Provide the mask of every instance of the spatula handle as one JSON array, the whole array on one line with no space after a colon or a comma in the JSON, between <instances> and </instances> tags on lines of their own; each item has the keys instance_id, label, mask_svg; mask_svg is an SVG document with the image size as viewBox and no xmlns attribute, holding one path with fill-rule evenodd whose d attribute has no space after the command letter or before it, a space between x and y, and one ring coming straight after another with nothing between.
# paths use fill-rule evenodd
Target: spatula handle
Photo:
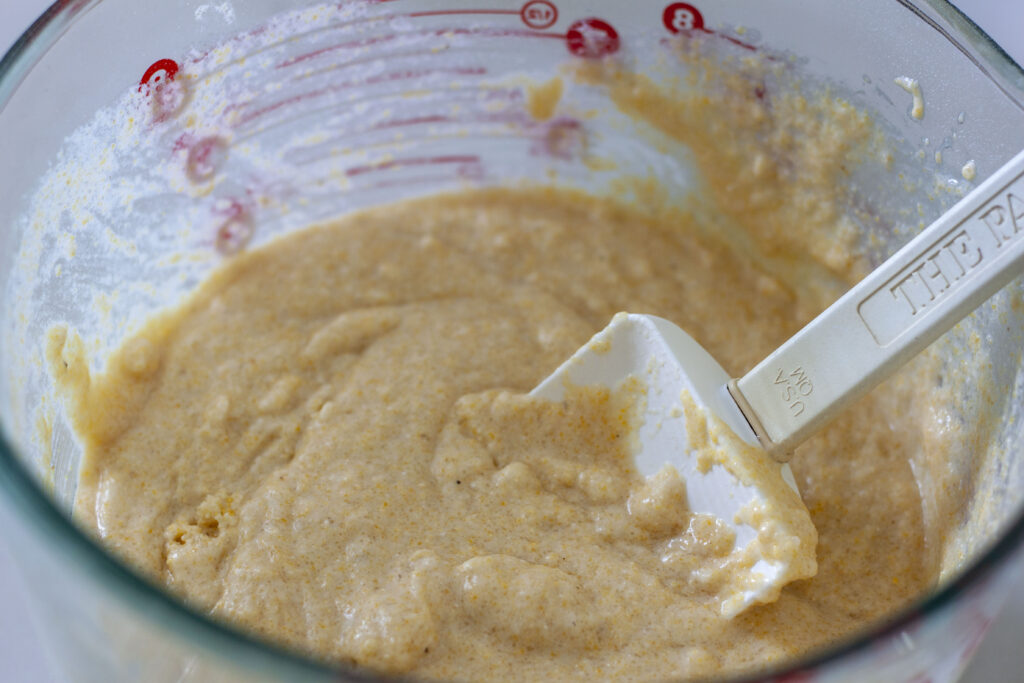
<instances>
[{"instance_id":1,"label":"spatula handle","mask_svg":"<svg viewBox=\"0 0 1024 683\"><path fill-rule=\"evenodd\" d=\"M876 385L1015 277L1024 273L1024 152L1020 153L743 377L729 387L765 447L780 460L832 418L844 406Z\"/></svg>"}]
</instances>

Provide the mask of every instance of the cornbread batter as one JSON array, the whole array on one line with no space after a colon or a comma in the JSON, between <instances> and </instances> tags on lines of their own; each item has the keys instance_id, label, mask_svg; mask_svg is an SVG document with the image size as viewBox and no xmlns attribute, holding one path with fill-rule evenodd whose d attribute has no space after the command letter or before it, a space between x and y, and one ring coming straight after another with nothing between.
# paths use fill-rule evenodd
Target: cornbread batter
<instances>
[{"instance_id":1,"label":"cornbread batter","mask_svg":"<svg viewBox=\"0 0 1024 683\"><path fill-rule=\"evenodd\" d=\"M781 100L765 104L752 91L738 101L704 96L698 106L651 110L655 125L691 144L713 199L764 248L757 265L696 213L645 211L566 190L483 190L383 206L289 236L231 260L182 307L151 322L108 361L106 373L92 377L76 334L54 329L47 349L53 371L72 399L76 429L87 447L75 512L118 554L203 609L300 650L373 669L442 679L513 680L695 677L762 667L833 642L904 604L929 586L936 571L926 549L920 494L909 462L920 445L908 382L893 382L861 401L800 451L793 470L819 536L816 577L790 584L776 601L725 619L702 572L732 541L726 530L690 515L671 478L640 479L631 468L628 413L613 395L582 391L556 407L524 395L620 310L655 314L675 321L737 375L797 330L856 270L836 204L844 159L866 136L866 122L842 102L810 112ZM713 153L704 134L723 120L740 130L736 145L762 143L766 152L752 157L729 148ZM622 109L642 111L658 99L627 79L612 92ZM816 147L786 135L764 138L771 116L807 116L784 127L813 129ZM814 287L794 287L786 271L817 275Z\"/></svg>"},{"instance_id":2,"label":"cornbread batter","mask_svg":"<svg viewBox=\"0 0 1024 683\"><path fill-rule=\"evenodd\" d=\"M77 513L109 546L198 605L291 645L374 668L443 678L666 677L756 666L810 648L855 627L923 588L920 505L900 434L879 418L892 398L864 401L800 455L801 489L821 535L818 577L788 587L777 603L725 620L692 574L723 540L714 530L688 525L683 503L676 518L647 520L628 504L641 495L622 442L628 430L605 400L585 396L556 413L522 396L620 310L644 310L677 320L717 356L736 368L792 330L789 290L768 287L726 249L619 207L569 192L492 192L432 199L384 208L299 234L239 258L213 278L182 310L153 323L112 359L108 374L88 380L73 336L51 339L51 356L78 393L78 427L91 454L82 476ZM745 335L734 334L731 320L744 320ZM761 288L756 306L743 294Z\"/></svg>"}]
</instances>

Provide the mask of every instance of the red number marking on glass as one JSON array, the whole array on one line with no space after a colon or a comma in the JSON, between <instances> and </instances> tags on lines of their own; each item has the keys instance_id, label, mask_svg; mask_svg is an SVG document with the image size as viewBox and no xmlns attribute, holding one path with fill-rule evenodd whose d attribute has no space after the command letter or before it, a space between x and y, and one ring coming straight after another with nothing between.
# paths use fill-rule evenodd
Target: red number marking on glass
<instances>
[{"instance_id":1,"label":"red number marking on glass","mask_svg":"<svg viewBox=\"0 0 1024 683\"><path fill-rule=\"evenodd\" d=\"M181 151L189 150L196 141L196 136L188 132L184 132L176 139L172 147L172 154L175 154Z\"/></svg>"},{"instance_id":2,"label":"red number marking on glass","mask_svg":"<svg viewBox=\"0 0 1024 683\"><path fill-rule=\"evenodd\" d=\"M587 142L586 134L580 121L575 119L559 118L544 125L539 131L538 144L531 147L531 154L547 156L561 160L572 160L582 158L586 151Z\"/></svg>"},{"instance_id":3,"label":"red number marking on glass","mask_svg":"<svg viewBox=\"0 0 1024 683\"><path fill-rule=\"evenodd\" d=\"M158 123L173 118L183 111L189 100L189 90L185 82L168 80L157 84L153 91L152 98L152 111L153 121Z\"/></svg>"},{"instance_id":4,"label":"red number marking on glass","mask_svg":"<svg viewBox=\"0 0 1024 683\"><path fill-rule=\"evenodd\" d=\"M241 201L233 198L219 199L213 207L213 213L218 219L218 226L215 239L215 245L218 252L226 256L234 255L244 249L253 235L253 225L249 213Z\"/></svg>"},{"instance_id":5,"label":"red number marking on glass","mask_svg":"<svg viewBox=\"0 0 1024 683\"><path fill-rule=\"evenodd\" d=\"M212 136L201 139L189 149L186 165L186 174L193 183L202 183L212 179L227 158L229 148L226 141L222 138L217 136Z\"/></svg>"},{"instance_id":6,"label":"red number marking on glass","mask_svg":"<svg viewBox=\"0 0 1024 683\"><path fill-rule=\"evenodd\" d=\"M704 22L701 12L695 7L687 3L675 2L667 6L663 13L663 23L668 31L674 34L684 31L699 30L704 28Z\"/></svg>"},{"instance_id":7,"label":"red number marking on glass","mask_svg":"<svg viewBox=\"0 0 1024 683\"><path fill-rule=\"evenodd\" d=\"M558 11L556 6L546 0L532 0L529 2L525 3L520 11L520 16L523 22L529 27L536 29L543 29L548 28L555 24L558 18Z\"/></svg>"},{"instance_id":8,"label":"red number marking on glass","mask_svg":"<svg viewBox=\"0 0 1024 683\"><path fill-rule=\"evenodd\" d=\"M153 63L146 71L141 79L138 91L152 97L153 122L161 122L174 116L182 110L187 102L189 94L187 84L183 81L176 81L180 68L176 61L169 59L162 59Z\"/></svg>"},{"instance_id":9,"label":"red number marking on glass","mask_svg":"<svg viewBox=\"0 0 1024 683\"><path fill-rule=\"evenodd\" d=\"M152 64L145 72L140 82L139 92L142 92L144 87L153 87L157 86L162 82L174 80L179 70L179 65L174 60L168 59L161 59Z\"/></svg>"},{"instance_id":10,"label":"red number marking on glass","mask_svg":"<svg viewBox=\"0 0 1024 683\"><path fill-rule=\"evenodd\" d=\"M573 23L568 30L566 36L568 48L573 55L586 58L599 58L616 52L620 46L619 34L609 23L597 18L586 18Z\"/></svg>"}]
</instances>

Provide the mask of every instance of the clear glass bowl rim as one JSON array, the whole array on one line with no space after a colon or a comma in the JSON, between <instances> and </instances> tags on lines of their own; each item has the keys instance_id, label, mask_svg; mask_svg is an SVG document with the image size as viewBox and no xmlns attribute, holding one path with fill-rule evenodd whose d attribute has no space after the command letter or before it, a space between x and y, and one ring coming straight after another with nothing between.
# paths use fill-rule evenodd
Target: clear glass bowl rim
<instances>
[{"instance_id":1,"label":"clear glass bowl rim","mask_svg":"<svg viewBox=\"0 0 1024 683\"><path fill-rule=\"evenodd\" d=\"M145 579L103 549L92 536L80 530L66 513L60 510L18 457L4 434L0 430L0 494L39 537L46 538L68 558L68 564L109 589L117 589L122 603L131 604L144 620L156 621L176 632L183 640L246 669L281 675L371 682L396 679L332 665L251 636L233 625L216 620L188 606L157 585ZM952 604L1024 547L1024 509L989 549L975 558L955 580L913 603L886 620L842 642L776 668L728 679L732 683L756 681L792 673L812 671L865 651L874 643L896 636L914 622L927 619ZM956 45L1012 101L1024 111L1024 69L970 19L946 0L923 0L955 29L953 36L911 0L895 0ZM76 18L103 0L57 0L14 44L0 62L0 112L31 70ZM969 51L956 38L963 40L973 50Z\"/></svg>"}]
</instances>

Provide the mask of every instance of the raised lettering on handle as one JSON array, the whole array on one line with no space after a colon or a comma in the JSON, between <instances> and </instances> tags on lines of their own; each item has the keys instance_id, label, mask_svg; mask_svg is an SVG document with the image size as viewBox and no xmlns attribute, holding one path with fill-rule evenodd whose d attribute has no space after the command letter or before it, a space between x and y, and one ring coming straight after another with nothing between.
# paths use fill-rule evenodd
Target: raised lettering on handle
<instances>
[{"instance_id":1,"label":"raised lettering on handle","mask_svg":"<svg viewBox=\"0 0 1024 683\"><path fill-rule=\"evenodd\" d=\"M879 345L885 346L927 317L988 265L1003 256L1010 257L1014 243L1024 238L1024 172L1001 189L997 195L962 221L954 225L925 247L920 255L860 302L858 310L861 319Z\"/></svg>"},{"instance_id":2,"label":"raised lettering on handle","mask_svg":"<svg viewBox=\"0 0 1024 683\"><path fill-rule=\"evenodd\" d=\"M1024 273L1024 155L1023 151L757 366L734 384L732 390L743 395L737 402L753 413L747 418L761 427L760 437L771 452L785 454L818 429L846 404L876 385L1013 278Z\"/></svg>"}]
</instances>

